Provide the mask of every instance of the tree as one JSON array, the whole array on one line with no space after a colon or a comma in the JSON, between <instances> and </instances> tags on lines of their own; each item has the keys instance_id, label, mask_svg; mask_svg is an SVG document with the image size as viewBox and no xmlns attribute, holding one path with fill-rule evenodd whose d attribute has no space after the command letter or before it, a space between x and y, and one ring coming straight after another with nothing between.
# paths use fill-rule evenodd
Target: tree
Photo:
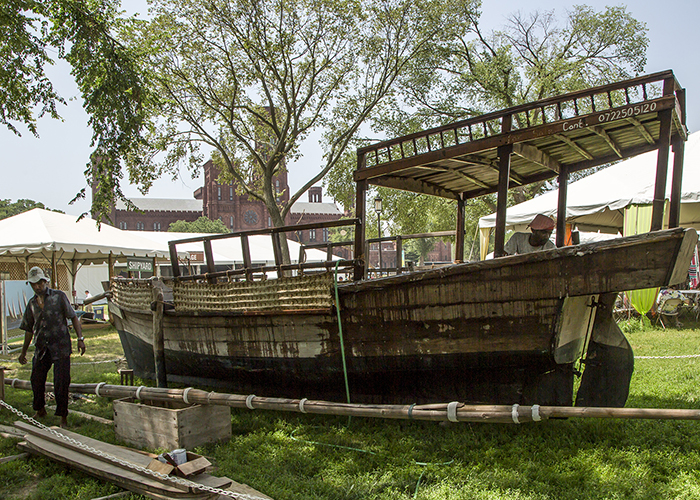
<instances>
[{"instance_id":1,"label":"tree","mask_svg":"<svg viewBox=\"0 0 700 500\"><path fill-rule=\"evenodd\" d=\"M36 208L46 209L45 205L43 203L32 200L24 199L20 199L15 202L9 199L0 200L0 219L4 219ZM63 211L47 209L55 212L63 213Z\"/></svg>"},{"instance_id":2,"label":"tree","mask_svg":"<svg viewBox=\"0 0 700 500\"><path fill-rule=\"evenodd\" d=\"M599 13L587 6L575 6L567 15L564 23L560 25L553 12L512 15L503 29L486 33L479 24L478 12L469 12L469 31L438 51L417 54L400 78L399 90L392 100L385 100L373 117L372 128L394 138L420 130L564 93L631 77L642 71L646 62L647 30L645 24L634 19L624 7L608 7ZM446 204L431 197L428 202L418 202L414 195L402 194L392 200L384 189L380 189L387 210L393 214L395 225L414 233L442 229L441 221L454 220L455 203ZM495 211L495 198L490 194L487 198L467 201L467 239L475 233L479 217ZM339 178L352 179L352 160L344 163L345 171L331 173L329 177L334 182L326 184L330 194L350 197L347 182L340 182ZM511 190L509 204L524 202L548 187L544 183ZM421 217L415 219L415 206L421 206ZM424 222L430 222L430 229L425 227Z\"/></svg>"},{"instance_id":3,"label":"tree","mask_svg":"<svg viewBox=\"0 0 700 500\"><path fill-rule=\"evenodd\" d=\"M155 113L163 119L152 133L131 168L141 171L176 171L181 160L188 158L193 169L203 162L199 147L204 144L214 150L212 157L225 182L235 182L240 192L264 203L275 227L281 226L293 203L336 165L368 116L391 91L410 60L419 54L444 45L463 29L475 0L318 0L310 3L302 0L154 0L151 21L135 23L129 35L130 46L148 54L149 79L154 82L161 100ZM322 129L325 157L317 172L296 193L289 193L289 203L281 203L272 180L299 157L299 145L315 129Z\"/></svg>"},{"instance_id":4,"label":"tree","mask_svg":"<svg viewBox=\"0 0 700 500\"><path fill-rule=\"evenodd\" d=\"M229 231L220 219L212 220L203 216L192 222L181 220L170 224L168 230L170 232L210 233L229 233Z\"/></svg>"},{"instance_id":5,"label":"tree","mask_svg":"<svg viewBox=\"0 0 700 500\"><path fill-rule=\"evenodd\" d=\"M119 185L122 174L120 160L131 155L140 141L151 99L147 85L138 65L138 56L114 38L123 21L118 14L119 0L4 0L0 5L0 78L0 123L16 134L21 135L18 126L22 125L38 137L37 117L48 116L61 119L56 106L66 102L55 90L44 69L55 62L49 52L54 52L71 65L93 131L92 142L94 149L85 171L87 180L96 184L96 192L92 202L92 210L99 220L108 216L111 202L116 198L126 201ZM147 184L158 173L154 172L139 173L129 172ZM86 196L84 187L73 201Z\"/></svg>"}]
</instances>

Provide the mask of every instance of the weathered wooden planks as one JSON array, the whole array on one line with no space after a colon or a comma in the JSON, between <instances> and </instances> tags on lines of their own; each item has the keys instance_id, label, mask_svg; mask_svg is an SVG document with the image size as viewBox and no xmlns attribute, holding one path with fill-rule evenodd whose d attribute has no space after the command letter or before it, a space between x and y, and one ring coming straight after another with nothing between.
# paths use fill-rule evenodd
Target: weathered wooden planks
<instances>
[{"instance_id":1,"label":"weathered wooden planks","mask_svg":"<svg viewBox=\"0 0 700 500\"><path fill-rule=\"evenodd\" d=\"M99 453L106 453L120 460L145 469L156 455L106 443L63 429L53 429L95 450L85 450L78 445L65 440L48 431L18 421L14 425L25 434L25 442L21 445L31 452L41 454L76 468L96 477L110 481L125 489L157 499L175 498L192 499L202 499L217 498L218 495L197 490L137 471L122 464L114 463ZM189 480L210 487L223 489L263 499L272 499L244 484L238 483L226 477L218 477L207 474L200 474L188 478Z\"/></svg>"}]
</instances>

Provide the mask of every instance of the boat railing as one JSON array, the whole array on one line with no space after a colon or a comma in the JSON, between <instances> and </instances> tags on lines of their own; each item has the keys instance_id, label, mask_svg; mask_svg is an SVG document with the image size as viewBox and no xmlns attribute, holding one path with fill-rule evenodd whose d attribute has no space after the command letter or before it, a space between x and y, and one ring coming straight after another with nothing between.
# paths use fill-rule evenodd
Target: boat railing
<instances>
[{"instance_id":1,"label":"boat railing","mask_svg":"<svg viewBox=\"0 0 700 500\"><path fill-rule=\"evenodd\" d=\"M383 276L400 274L416 270L416 266L412 263L402 263L403 245L405 241L413 239L440 238L456 237L456 231L452 230L450 231L443 231L402 235L384 236L380 238L369 238L365 240L365 255L371 258L370 250L374 244L377 248L377 265L373 267L368 267L366 277L375 278ZM328 256L332 256L334 249L345 247L349 247L351 253L355 241L342 241L330 242L303 244L300 249L299 262L305 262L306 249L325 249ZM382 252L388 251L382 248L384 242L394 242L393 249L389 250L397 258L388 260L396 265L384 266L387 261L381 258Z\"/></svg>"},{"instance_id":2,"label":"boat railing","mask_svg":"<svg viewBox=\"0 0 700 500\"><path fill-rule=\"evenodd\" d=\"M352 227L354 231L359 231L360 221L356 218L333 221L275 227L213 235L200 236L170 241L169 246L173 277L174 281L200 280L205 279L211 283L215 283L220 279L253 281L267 278L269 272L276 273L278 277L289 275L293 273L301 274L337 270L344 274L350 274L356 263L354 259L343 259L328 253L325 260L307 262L305 256L295 264L285 263L282 239L287 232L293 234L312 229L319 230L346 227ZM240 241L243 263L242 267L224 270L217 270L212 243L218 240L236 239ZM206 272L202 274L182 275L177 252L178 245L202 242ZM257 235L266 235L270 237L274 255L274 265L257 264L252 261L249 237Z\"/></svg>"},{"instance_id":3,"label":"boat railing","mask_svg":"<svg viewBox=\"0 0 700 500\"><path fill-rule=\"evenodd\" d=\"M488 140L497 135L506 134L518 136L519 132L530 128L567 120L572 121L572 128L578 118L590 114L621 108L620 117L634 124L647 140L654 142L635 117L642 111L637 109L641 106L648 106L647 112L656 110L656 101L665 98L667 93L681 88L671 71L662 71L654 74L570 93L482 115L364 147L358 149L358 164L362 169L401 161L467 143Z\"/></svg>"}]
</instances>

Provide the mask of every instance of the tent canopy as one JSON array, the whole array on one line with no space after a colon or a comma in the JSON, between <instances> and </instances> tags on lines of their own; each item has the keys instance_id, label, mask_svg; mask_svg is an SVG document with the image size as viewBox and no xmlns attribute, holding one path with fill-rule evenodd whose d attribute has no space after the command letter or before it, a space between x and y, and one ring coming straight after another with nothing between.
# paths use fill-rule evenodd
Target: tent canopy
<instances>
[{"instance_id":1,"label":"tent canopy","mask_svg":"<svg viewBox=\"0 0 700 500\"><path fill-rule=\"evenodd\" d=\"M42 255L48 259L54 258L66 261L73 261L81 263L103 263L108 261L110 254L116 259L128 257L156 257L165 258L169 256L168 247L104 224L98 229L93 219L83 219L77 222L75 216L35 208L34 209L0 221L0 258L16 260L14 258Z\"/></svg>"},{"instance_id":2,"label":"tent canopy","mask_svg":"<svg viewBox=\"0 0 700 500\"><path fill-rule=\"evenodd\" d=\"M633 205L647 205L653 202L654 187L657 158L655 150L618 163L578 181L569 184L567 194L567 221L584 231L596 231L614 233L621 232L624 224L624 210ZM680 218L680 226L700 229L700 131L691 134L685 146ZM515 230L524 230L534 217L540 213L556 218L557 210L558 190L554 190L507 209L506 227ZM479 228L493 228L496 223L496 214L494 213L479 219ZM667 179L666 200L669 196L672 177L670 173Z\"/></svg>"}]
</instances>

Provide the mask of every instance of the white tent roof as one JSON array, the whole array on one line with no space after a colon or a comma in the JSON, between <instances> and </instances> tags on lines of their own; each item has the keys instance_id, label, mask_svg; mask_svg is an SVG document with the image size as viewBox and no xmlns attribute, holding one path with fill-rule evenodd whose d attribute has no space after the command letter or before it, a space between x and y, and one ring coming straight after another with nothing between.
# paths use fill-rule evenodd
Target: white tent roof
<instances>
[{"instance_id":1,"label":"white tent roof","mask_svg":"<svg viewBox=\"0 0 700 500\"><path fill-rule=\"evenodd\" d=\"M81 263L102 263L107 261L110 253L115 257L169 257L168 247L104 224L98 230L95 220L87 218L77 221L75 216L58 213L37 208L0 221L0 257L23 257L31 255L43 255L49 259L55 251L57 259L77 261Z\"/></svg>"},{"instance_id":2,"label":"white tent roof","mask_svg":"<svg viewBox=\"0 0 700 500\"><path fill-rule=\"evenodd\" d=\"M569 184L567 194L567 220L575 223L586 230L606 230L616 232L623 227L623 209L634 204L651 204L653 200L657 155L655 150L623 161L578 181ZM685 146L682 188L681 226L700 228L700 131L691 134ZM556 218L558 194L557 189L507 209L506 226L521 231L539 213ZM496 213L480 218L479 228L495 227ZM670 154L666 194L668 200L672 177L673 154Z\"/></svg>"},{"instance_id":3,"label":"white tent roof","mask_svg":"<svg viewBox=\"0 0 700 500\"><path fill-rule=\"evenodd\" d=\"M214 262L217 264L228 265L236 263L243 264L243 258L240 238L232 237L233 238L211 240ZM271 237L266 235L253 235L248 237L251 261L255 263L265 263L274 264L275 260ZM211 234L199 233L164 232L142 231L123 231L131 234L135 234L151 240L167 248L169 241L196 237L211 236ZM306 262L326 261L326 252L314 249L306 249ZM203 252L204 248L201 242L187 243L177 245L178 252L182 251L189 252ZM287 239L291 261L295 264L298 260L300 243Z\"/></svg>"}]
</instances>

